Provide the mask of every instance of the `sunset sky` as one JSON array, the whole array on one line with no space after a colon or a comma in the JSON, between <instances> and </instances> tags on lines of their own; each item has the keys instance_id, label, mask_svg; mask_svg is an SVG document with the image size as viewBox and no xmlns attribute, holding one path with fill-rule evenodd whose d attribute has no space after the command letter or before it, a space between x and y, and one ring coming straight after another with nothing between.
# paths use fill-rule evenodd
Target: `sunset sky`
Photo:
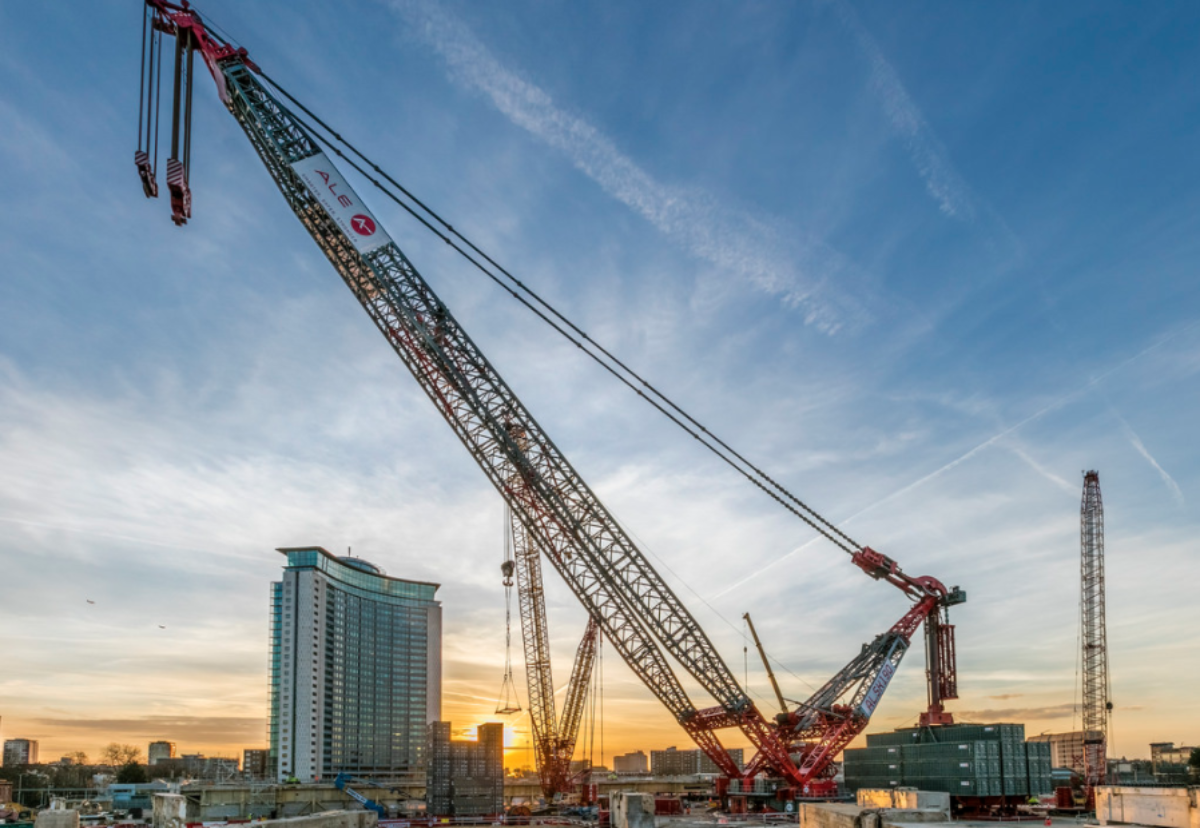
<instances>
[{"instance_id":1,"label":"sunset sky","mask_svg":"<svg viewBox=\"0 0 1200 828\"><path fill-rule=\"evenodd\" d=\"M1078 729L1079 505L1083 470L1099 469L1106 513L1108 634L1115 710L1110 755L1148 756L1152 740L1200 745L1200 602L1196 597L1200 484L1200 105L1199 4L658 2L654 3L208 0L199 9L242 44L265 71L535 290L741 452L859 541L970 595L952 614L959 638L959 721L1025 723L1028 734ZM269 582L280 577L280 546L349 548L399 577L439 583L444 611L444 714L459 730L502 719L512 728L510 765L530 764L527 716L495 717L504 658L502 502L289 211L208 77L198 73L192 168L194 220L176 229L166 199L143 199L134 166L141 11L130 1L93 4L0 3L0 736L39 739L44 760L117 742L177 741L181 752L232 756L266 741ZM749 610L789 698L805 698L910 605L711 456L363 182L350 177L382 222L566 455L646 552L768 713L774 698L740 619ZM607 647L594 756L689 745L684 733ZM925 704L923 648L914 646L871 724L871 731L913 724ZM556 673L565 681L586 616L565 586L546 571ZM513 657L525 693L515 617Z\"/></svg>"}]
</instances>

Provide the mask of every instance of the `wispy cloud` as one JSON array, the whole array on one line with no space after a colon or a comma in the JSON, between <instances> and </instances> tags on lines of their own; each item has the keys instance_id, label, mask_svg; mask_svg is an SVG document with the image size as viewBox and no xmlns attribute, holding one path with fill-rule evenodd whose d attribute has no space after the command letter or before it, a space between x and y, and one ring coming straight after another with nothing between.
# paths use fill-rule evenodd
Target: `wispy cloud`
<instances>
[{"instance_id":1,"label":"wispy cloud","mask_svg":"<svg viewBox=\"0 0 1200 828\"><path fill-rule=\"evenodd\" d=\"M445 62L452 80L460 86L484 94L506 118L560 152L607 193L635 211L684 251L725 271L738 274L759 289L781 297L786 304L803 310L806 323L828 333L861 321L862 309L848 295L832 292L827 281L848 267L842 256L816 239L797 241L795 228L782 228L775 220L727 205L703 190L669 185L658 180L617 147L616 142L591 123L555 102L546 91L501 63L464 23L449 16L442 6L423 0L394 0L391 4Z\"/></svg>"},{"instance_id":2,"label":"wispy cloud","mask_svg":"<svg viewBox=\"0 0 1200 828\"><path fill-rule=\"evenodd\" d=\"M991 722L1009 720L1013 721L1042 720L1068 718L1076 714L1077 706L1071 702L1062 704L1038 707L967 710L956 712L957 716L964 720L987 721Z\"/></svg>"},{"instance_id":3,"label":"wispy cloud","mask_svg":"<svg viewBox=\"0 0 1200 828\"><path fill-rule=\"evenodd\" d=\"M1185 500L1181 489L1175 480L1159 463L1146 447L1139 436L1122 416L1114 408L1113 413L1120 423L1124 432L1137 452L1148 461L1161 477L1178 505L1184 505Z\"/></svg>"},{"instance_id":4,"label":"wispy cloud","mask_svg":"<svg viewBox=\"0 0 1200 828\"><path fill-rule=\"evenodd\" d=\"M194 744L233 743L257 744L262 740L266 725L265 717L198 716L186 715L148 715L134 718L41 718L33 720L39 725L70 734L89 732L103 734L104 738L114 737L123 739L144 738L148 739L169 738Z\"/></svg>"}]
</instances>

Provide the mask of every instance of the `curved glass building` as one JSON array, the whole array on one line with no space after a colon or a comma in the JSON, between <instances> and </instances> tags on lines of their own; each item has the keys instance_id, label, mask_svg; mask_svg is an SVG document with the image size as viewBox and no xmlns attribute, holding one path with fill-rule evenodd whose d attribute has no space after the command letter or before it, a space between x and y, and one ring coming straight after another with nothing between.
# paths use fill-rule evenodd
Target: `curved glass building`
<instances>
[{"instance_id":1,"label":"curved glass building","mask_svg":"<svg viewBox=\"0 0 1200 828\"><path fill-rule=\"evenodd\" d=\"M394 777L423 768L427 725L440 719L441 675L441 605L434 597L439 585L388 577L382 569L360 558L336 556L319 547L278 549L287 559L282 581L272 583L270 701L270 737L272 764L279 780L321 781L343 772L370 778Z\"/></svg>"}]
</instances>

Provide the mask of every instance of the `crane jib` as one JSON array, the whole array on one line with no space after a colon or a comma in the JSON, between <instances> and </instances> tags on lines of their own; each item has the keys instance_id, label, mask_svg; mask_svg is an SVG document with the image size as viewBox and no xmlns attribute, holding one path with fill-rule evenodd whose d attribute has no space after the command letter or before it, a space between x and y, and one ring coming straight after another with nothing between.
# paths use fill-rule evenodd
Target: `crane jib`
<instances>
[{"instance_id":1,"label":"crane jib","mask_svg":"<svg viewBox=\"0 0 1200 828\"><path fill-rule=\"evenodd\" d=\"M292 163L291 167L309 191L331 217L360 254L367 254L393 241L389 235L323 151Z\"/></svg>"}]
</instances>

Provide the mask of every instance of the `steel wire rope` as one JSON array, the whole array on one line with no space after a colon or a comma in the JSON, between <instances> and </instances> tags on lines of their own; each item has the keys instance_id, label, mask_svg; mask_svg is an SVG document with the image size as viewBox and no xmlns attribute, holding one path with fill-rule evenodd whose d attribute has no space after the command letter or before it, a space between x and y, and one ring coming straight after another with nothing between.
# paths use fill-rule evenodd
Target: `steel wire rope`
<instances>
[{"instance_id":1,"label":"steel wire rope","mask_svg":"<svg viewBox=\"0 0 1200 828\"><path fill-rule=\"evenodd\" d=\"M159 141L159 128L161 120L161 106L162 32L152 27L152 36L150 54L151 89L148 93L148 99L153 98L152 110L153 120L153 162L152 169L157 175L158 165ZM148 113L147 133L149 136L150 128L149 115ZM157 54L157 64L154 63Z\"/></svg>"},{"instance_id":2,"label":"steel wire rope","mask_svg":"<svg viewBox=\"0 0 1200 828\"><path fill-rule=\"evenodd\" d=\"M143 125L144 101L146 93L147 38L147 23L150 12L148 8L142 7L142 43L140 65L139 98L138 125L138 136L137 147L139 151L142 149L143 143L142 129Z\"/></svg>"},{"instance_id":3,"label":"steel wire rope","mask_svg":"<svg viewBox=\"0 0 1200 828\"><path fill-rule=\"evenodd\" d=\"M509 287L495 274L344 153L309 123L315 138L345 161L391 200L407 212L484 274L669 419L784 507L848 554L853 554L863 547L710 431L654 386L597 342L531 289L495 261L328 125L269 76L260 71L261 77L299 109L335 141L343 145L440 225L507 278L516 288ZM573 332L574 336L519 294L518 290L526 294ZM598 350L612 365L590 348ZM288 112L291 117L301 120L294 112ZM645 391L627 377L632 377ZM678 413L677 418L668 408Z\"/></svg>"},{"instance_id":4,"label":"steel wire rope","mask_svg":"<svg viewBox=\"0 0 1200 828\"><path fill-rule=\"evenodd\" d=\"M600 737L600 746L601 766L604 766L605 758L604 729L605 725L604 708L604 681L603 658L603 644L604 638L602 629L597 629L597 664L599 675L597 684L599 697Z\"/></svg>"}]
</instances>

